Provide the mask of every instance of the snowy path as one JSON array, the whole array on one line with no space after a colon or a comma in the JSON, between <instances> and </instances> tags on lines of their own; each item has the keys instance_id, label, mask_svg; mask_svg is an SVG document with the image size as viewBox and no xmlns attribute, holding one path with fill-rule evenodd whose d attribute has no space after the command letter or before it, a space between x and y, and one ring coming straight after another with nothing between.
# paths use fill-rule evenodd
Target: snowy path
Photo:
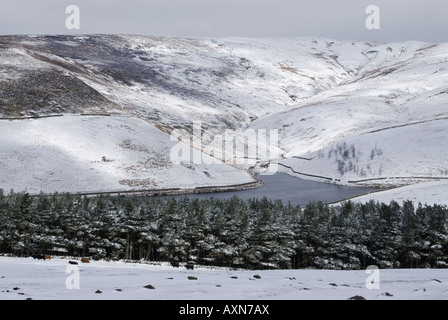
<instances>
[{"instance_id":1,"label":"snowy path","mask_svg":"<svg viewBox=\"0 0 448 320\"><path fill-rule=\"evenodd\" d=\"M366 280L371 275L363 271L303 270L238 271L234 270L199 267L188 271L184 267L174 268L166 264L154 265L135 263L93 261L87 265L78 261L80 265L74 266L68 264L68 259L36 260L29 258L18 258L0 257L0 300L22 300L30 298L37 300L65 299L70 300L82 299L121 300L131 299L164 300L274 300L278 299L287 300L315 299L324 300L344 300L357 295L369 299L397 299L406 300L421 299L425 300L448 299L448 271L438 269L425 269L379 270L379 289L367 289ZM68 289L65 281L75 273L65 273L69 266L79 269L79 289ZM189 276L197 277L197 280L188 280ZM146 289L146 285L151 285L155 289Z\"/></svg>"}]
</instances>

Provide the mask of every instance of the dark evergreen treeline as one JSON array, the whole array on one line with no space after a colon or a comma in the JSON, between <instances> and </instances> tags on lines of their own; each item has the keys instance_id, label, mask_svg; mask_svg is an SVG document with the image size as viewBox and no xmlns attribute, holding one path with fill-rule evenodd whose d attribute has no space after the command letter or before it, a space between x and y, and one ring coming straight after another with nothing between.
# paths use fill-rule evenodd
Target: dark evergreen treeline
<instances>
[{"instance_id":1,"label":"dark evergreen treeline","mask_svg":"<svg viewBox=\"0 0 448 320\"><path fill-rule=\"evenodd\" d=\"M42 253L110 259L132 259L158 261L193 261L198 264L250 268L304 268L363 269L372 264L381 268L416 267L444 268L448 266L448 209L443 206L414 205L410 202L384 204L371 201L365 204L345 203L339 206L328 206L321 203L312 203L303 208L283 204L279 201L271 202L266 199L243 201L235 197L229 200L209 199L205 200L141 198L103 196L93 197L65 194L31 196L26 193L5 193L0 190L0 252L21 256Z\"/></svg>"}]
</instances>

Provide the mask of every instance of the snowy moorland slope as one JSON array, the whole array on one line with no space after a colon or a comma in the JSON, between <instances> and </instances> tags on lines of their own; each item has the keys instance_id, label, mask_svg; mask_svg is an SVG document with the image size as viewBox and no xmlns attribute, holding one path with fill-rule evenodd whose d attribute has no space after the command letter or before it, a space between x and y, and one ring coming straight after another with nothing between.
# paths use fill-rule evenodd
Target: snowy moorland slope
<instances>
[{"instance_id":1,"label":"snowy moorland slope","mask_svg":"<svg viewBox=\"0 0 448 320\"><path fill-rule=\"evenodd\" d=\"M237 38L215 39L160 37L125 35L90 35L83 36L0 36L0 118L17 118L54 115L109 114L106 120L92 117L88 126L87 118L67 117L21 121L0 121L1 131L8 133L2 137L2 163L1 188L83 191L113 189L126 185L125 180L139 179L146 186L167 188L185 184L172 177L184 177L186 168L170 169L167 152L173 144L168 135L175 129L186 129L192 132L193 121L200 121L203 131L219 135L226 129L278 130L282 171L299 177L348 184L362 180L363 184L408 184L417 181L448 177L448 158L446 152L448 108L448 43L400 42L386 44L342 41L320 38L267 38L251 39ZM254 180L243 170L223 164L210 168L195 164L185 179L190 186L246 183ZM33 153L29 149L30 138L16 133L29 126L44 126L48 122L57 133L69 128L60 142L41 143L53 133L35 135ZM136 154L151 149L151 156L143 166L143 159L129 155L129 148L119 145L138 145ZM61 169L50 170L42 164L50 164L49 158L56 159ZM75 177L66 173L76 167L82 178L74 184ZM135 120L146 137L133 135ZM119 126L121 131L110 141L106 139L106 133L114 134ZM30 174L19 174L11 181L13 168ZM96 140L91 130L105 134ZM270 155L258 154L258 158L266 162ZM164 161L164 169L150 163ZM68 150L68 145L78 145L78 151ZM97 163L103 156L114 161ZM80 138L85 142L80 152ZM55 148L64 151L54 155Z\"/></svg>"},{"instance_id":2,"label":"snowy moorland slope","mask_svg":"<svg viewBox=\"0 0 448 320\"><path fill-rule=\"evenodd\" d=\"M447 160L448 136L448 119L441 119L414 123L410 122L402 126L367 131L342 139L335 143L318 151L312 160L306 160L302 158L294 157L281 161L284 165L293 168L300 167L301 170L310 174L334 177L345 183L393 185L401 183L417 182L435 178L448 179L448 164ZM295 172L283 166L284 170Z\"/></svg>"},{"instance_id":3,"label":"snowy moorland slope","mask_svg":"<svg viewBox=\"0 0 448 320\"><path fill-rule=\"evenodd\" d=\"M396 201L401 204L404 201L409 200L417 204L420 203L423 205L441 205L448 206L448 200L447 196L448 192L448 181L431 181L429 182L422 182L389 189L379 192L372 193L352 198L351 201L364 203L373 200L382 203L389 203L392 201ZM335 203L336 205L341 203Z\"/></svg>"},{"instance_id":4,"label":"snowy moorland slope","mask_svg":"<svg viewBox=\"0 0 448 320\"><path fill-rule=\"evenodd\" d=\"M14 258L0 257L0 300L97 300L232 300L344 300L363 297L368 300L444 300L448 299L447 283L448 275L444 269L379 269L376 286L367 287L366 283L372 273L368 273L364 270L351 271L335 270L235 270L220 268L199 267L192 270L186 270L184 266L175 269L167 264L157 264L93 261L89 263L82 263L77 259L78 265L70 265L67 259L55 259L40 261L29 258ZM79 272L79 283L74 281L75 269Z\"/></svg>"},{"instance_id":5,"label":"snowy moorland slope","mask_svg":"<svg viewBox=\"0 0 448 320\"><path fill-rule=\"evenodd\" d=\"M0 137L0 163L2 163L2 173L0 177L0 186L7 186L14 190L25 190L30 193L77 192L93 193L174 188L187 189L193 186L221 186L250 183L254 180L249 174L230 166L218 164L173 164L170 160L170 150L177 142L170 142L169 136L139 118L125 116L94 116L66 115L65 116L25 120L1 121L2 133Z\"/></svg>"}]
</instances>

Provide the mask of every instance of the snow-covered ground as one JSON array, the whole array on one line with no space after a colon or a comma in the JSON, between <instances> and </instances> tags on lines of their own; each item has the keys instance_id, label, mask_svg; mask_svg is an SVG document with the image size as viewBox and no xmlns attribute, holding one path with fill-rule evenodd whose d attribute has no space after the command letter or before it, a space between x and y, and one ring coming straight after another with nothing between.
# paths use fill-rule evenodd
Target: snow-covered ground
<instances>
[{"instance_id":1,"label":"snow-covered ground","mask_svg":"<svg viewBox=\"0 0 448 320\"><path fill-rule=\"evenodd\" d=\"M174 163L171 158L171 151L178 141L170 141L170 136L158 130L143 120L125 115L96 116L65 115L61 117L9 121L5 120L0 121L0 161L1 165L0 187L7 192L12 189L18 192L25 190L34 194L42 191L48 193L57 192L93 192L160 189L169 188L189 188L193 186L221 186L254 182L253 178L246 172L227 165L219 164L205 164L213 162L206 160L199 164L189 163ZM186 150L192 151L190 147L185 144ZM204 154L203 159L210 157Z\"/></svg>"},{"instance_id":2,"label":"snow-covered ground","mask_svg":"<svg viewBox=\"0 0 448 320\"><path fill-rule=\"evenodd\" d=\"M366 272L365 270L351 271L317 270L234 270L219 268L197 267L193 270L188 270L184 267L174 268L165 263L157 264L93 261L74 265L68 263L69 259L35 260L31 258L20 258L0 257L0 299L15 300L33 299L38 300L72 300L81 299L124 300L128 299L161 300L280 300L345 300L355 296L361 296L369 300L379 299L422 300L448 299L448 272L440 269L388 269ZM79 274L79 289L73 288L77 282L71 280ZM192 281L187 277L196 277ZM149 284L153 288L146 288Z\"/></svg>"},{"instance_id":3,"label":"snow-covered ground","mask_svg":"<svg viewBox=\"0 0 448 320\"><path fill-rule=\"evenodd\" d=\"M385 203L389 203L393 200L401 204L404 201L411 200L416 206L419 202L423 205L427 204L432 205L436 204L441 205L448 205L448 181L432 181L430 182L426 182L395 188L380 192L372 193L351 199L352 201L361 202L366 202L372 200Z\"/></svg>"},{"instance_id":4,"label":"snow-covered ground","mask_svg":"<svg viewBox=\"0 0 448 320\"><path fill-rule=\"evenodd\" d=\"M1 36L0 117L35 115L106 112L137 118L151 124L152 128L168 134L175 129L190 129L194 121L201 121L206 132L219 135L226 129L278 130L280 156L284 164L292 167L298 172L329 177L342 185L352 180L414 176L435 178L448 176L447 133L448 104L447 99L448 43L429 43L412 41L389 43L360 42L308 37L274 38L230 38L214 39L140 36L136 35L91 35L83 37L69 36ZM108 180L106 184L96 186L104 190L117 187L111 180L138 186L176 187L179 183L175 177L189 180L192 186L215 179L204 174L219 171L198 169L191 175L172 170L147 171L151 178L144 174L150 162L127 165L134 177L122 178L126 170L114 167L119 161L95 165L89 178L82 169L80 174L91 181ZM30 169L29 190L39 189L43 183L47 189L86 191L69 179L70 187L57 179L48 179L41 175L47 168L36 165ZM48 151L40 150L44 157L33 156L29 150L26 159L34 157L35 163L45 163L52 155L66 163L81 155L78 148L54 154L41 135L36 135L35 141L46 147ZM6 169L0 168L2 177L16 167L24 169L18 161L22 156L8 151L12 156L2 154ZM11 150L16 143L20 153L30 138L15 133L5 142ZM159 159L166 158L169 150L147 142L137 144L149 150L157 149ZM246 181L248 176L240 175L235 179L227 173L217 177L224 183ZM109 118L111 129L103 129L108 133L128 131L125 123L119 130L117 119ZM396 179L365 182L378 185L416 182ZM95 140L95 123L90 132L86 127L82 138ZM55 135L64 130L66 120L56 120L60 126L52 125ZM91 150L106 151L99 142ZM10 126L0 123L0 131L11 130ZM296 157L309 158L314 161L299 161ZM0 185L8 190L9 184Z\"/></svg>"},{"instance_id":5,"label":"snow-covered ground","mask_svg":"<svg viewBox=\"0 0 448 320\"><path fill-rule=\"evenodd\" d=\"M415 123L408 123L402 126L387 128L373 128L354 136L338 140L339 141L313 154L313 158L309 161L298 158L292 158L280 161L285 165L289 166L296 171L338 179L342 183L356 182L358 184L396 185L413 183L430 178L448 178L448 159L447 155L448 145L448 120L442 119ZM294 175L292 171L285 167L284 172Z\"/></svg>"}]
</instances>

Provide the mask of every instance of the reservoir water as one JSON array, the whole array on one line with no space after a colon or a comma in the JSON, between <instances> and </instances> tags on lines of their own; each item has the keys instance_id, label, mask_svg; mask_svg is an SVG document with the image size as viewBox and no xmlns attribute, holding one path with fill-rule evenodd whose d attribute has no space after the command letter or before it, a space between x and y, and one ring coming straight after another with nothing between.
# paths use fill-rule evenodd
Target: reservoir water
<instances>
[{"instance_id":1,"label":"reservoir water","mask_svg":"<svg viewBox=\"0 0 448 320\"><path fill-rule=\"evenodd\" d=\"M261 198L266 197L272 200L280 199L285 205L289 202L293 205L305 206L311 202L321 201L325 203L330 203L340 201L359 195L378 190L374 188L360 187L350 187L321 182L299 179L283 173L275 173L277 174L260 176L265 185L259 188L240 191L193 194L186 196L192 199L194 198L203 199L214 197L220 199L228 199L236 195L243 200L247 200L253 198ZM185 197L184 195L174 197Z\"/></svg>"}]
</instances>

